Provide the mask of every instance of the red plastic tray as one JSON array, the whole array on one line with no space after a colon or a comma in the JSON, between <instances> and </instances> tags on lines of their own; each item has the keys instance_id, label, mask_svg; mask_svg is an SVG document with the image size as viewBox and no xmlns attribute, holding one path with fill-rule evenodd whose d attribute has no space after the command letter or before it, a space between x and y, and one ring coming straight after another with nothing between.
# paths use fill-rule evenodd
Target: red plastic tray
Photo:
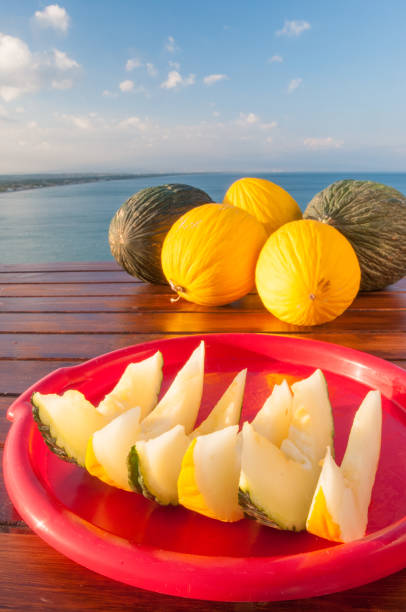
<instances>
[{"instance_id":1,"label":"red plastic tray","mask_svg":"<svg viewBox=\"0 0 406 612\"><path fill-rule=\"evenodd\" d=\"M13 421L6 442L4 457L4 474L8 493L18 512L33 530L50 545L79 564L118 581L157 592L199 599L231 601L287 600L336 592L375 580L406 566L406 372L381 359L336 345L309 340L256 334L220 334L176 338L133 346L107 354L76 366L55 371L27 390L9 407L8 418ZM30 399L33 390L61 393L69 388L79 389L95 404L110 390L129 362L144 359L160 348L164 358L164 389L202 338L206 341L205 387L199 421L203 418L237 372L247 366L248 373L242 420L253 417L274 384L274 373L286 374L292 379L305 377L320 367L327 377L336 427L336 457L341 460L354 413L370 388L380 389L383 399L383 430L382 451L369 513L368 533L364 539L348 544L333 544L306 533L284 532L261 526L249 518L229 525L201 516L180 507L161 507L139 495L114 489L92 477L84 470L59 459L48 450L32 419Z\"/></svg>"}]
</instances>

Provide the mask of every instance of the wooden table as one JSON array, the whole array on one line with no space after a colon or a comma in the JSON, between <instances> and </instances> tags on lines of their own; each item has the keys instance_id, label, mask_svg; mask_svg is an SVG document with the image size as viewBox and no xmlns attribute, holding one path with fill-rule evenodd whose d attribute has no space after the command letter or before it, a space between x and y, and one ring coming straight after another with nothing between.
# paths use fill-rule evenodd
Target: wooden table
<instances>
[{"instance_id":1,"label":"wooden table","mask_svg":"<svg viewBox=\"0 0 406 612\"><path fill-rule=\"evenodd\" d=\"M331 323L315 328L300 329L280 322L265 311L256 295L251 294L236 304L219 308L204 308L181 301L170 303L168 288L139 283L111 262L0 266L0 406L4 412L0 424L0 443L3 447L9 424L4 417L6 410L15 397L44 375L61 366L73 364L120 347L175 335L212 332L260 332L295 335L335 343L369 352L406 368L406 279L382 292L360 295L343 315ZM114 582L77 565L51 548L32 532L14 510L1 482L0 508L0 609L77 610L202 610L401 610L406 609L406 569L382 580L345 592L301 601L249 604L240 603L230 604L182 599L153 593Z\"/></svg>"}]
</instances>

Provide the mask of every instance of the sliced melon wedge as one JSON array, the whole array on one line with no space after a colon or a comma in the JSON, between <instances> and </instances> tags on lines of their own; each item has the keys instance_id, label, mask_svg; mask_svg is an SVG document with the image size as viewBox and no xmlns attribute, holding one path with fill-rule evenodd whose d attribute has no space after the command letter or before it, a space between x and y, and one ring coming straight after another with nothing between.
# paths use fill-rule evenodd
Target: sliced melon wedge
<instances>
[{"instance_id":1,"label":"sliced melon wedge","mask_svg":"<svg viewBox=\"0 0 406 612\"><path fill-rule=\"evenodd\" d=\"M132 490L128 480L128 475L127 458L130 450L137 439L140 431L140 408L136 407L128 410L115 418L102 428L95 432L88 440L85 463L85 466L89 473L97 477L108 484L128 491Z\"/></svg>"},{"instance_id":2,"label":"sliced melon wedge","mask_svg":"<svg viewBox=\"0 0 406 612\"><path fill-rule=\"evenodd\" d=\"M339 468L335 462L328 448L307 519L306 527L309 532L324 538L339 542L349 542L363 537L366 531L368 519L368 510L379 459L381 444L382 412L380 392L371 390L364 399L355 415L349 437L344 457Z\"/></svg>"},{"instance_id":3,"label":"sliced melon wedge","mask_svg":"<svg viewBox=\"0 0 406 612\"><path fill-rule=\"evenodd\" d=\"M93 405L86 399L82 393L76 390L69 390L61 395L53 394L43 394L39 392L32 393L31 401L33 408L33 416L44 439L51 451L58 455L61 459L75 463L81 466L85 465L86 448L88 440L93 433L106 425L108 419L99 413Z\"/></svg>"},{"instance_id":4,"label":"sliced melon wedge","mask_svg":"<svg viewBox=\"0 0 406 612\"><path fill-rule=\"evenodd\" d=\"M164 505L170 504L174 505L178 504L177 482L182 460L189 443L189 437L185 434L183 425L175 425L173 428L152 439L139 441L131 448L128 458L129 482L132 489L141 493L146 497Z\"/></svg>"},{"instance_id":5,"label":"sliced melon wedge","mask_svg":"<svg viewBox=\"0 0 406 612\"><path fill-rule=\"evenodd\" d=\"M182 425L177 425L168 431L148 440L140 440L132 447L128 459L129 465L130 483L134 490L143 493L145 497L152 499L161 504L178 504L178 498L177 479L181 468L181 463L186 450L192 439L204 434L216 431L230 425L237 425L240 418L246 375L246 370L242 370L233 380L204 421L187 436Z\"/></svg>"},{"instance_id":6,"label":"sliced melon wedge","mask_svg":"<svg viewBox=\"0 0 406 612\"><path fill-rule=\"evenodd\" d=\"M313 471L308 466L292 459L285 455L278 447L256 431L251 423L245 422L242 431L242 446L241 471L239 485L239 502L245 513L265 525L282 529L297 531L304 529L308 509L310 505L314 488L314 478Z\"/></svg>"},{"instance_id":7,"label":"sliced melon wedge","mask_svg":"<svg viewBox=\"0 0 406 612\"><path fill-rule=\"evenodd\" d=\"M209 517L228 522L238 521L243 517L243 513L238 504L238 486L240 466L240 456L238 426L234 425L196 438L192 441L184 455L178 480L178 489L179 503L189 509Z\"/></svg>"},{"instance_id":8,"label":"sliced melon wedge","mask_svg":"<svg viewBox=\"0 0 406 612\"><path fill-rule=\"evenodd\" d=\"M252 425L256 431L279 447L284 439L288 437L289 429L291 424L293 408L293 398L288 384L285 379L281 384L275 384L271 394L267 399L252 421Z\"/></svg>"},{"instance_id":9,"label":"sliced melon wedge","mask_svg":"<svg viewBox=\"0 0 406 612\"><path fill-rule=\"evenodd\" d=\"M293 394L291 419L287 437L283 439L279 447L256 431L253 424L244 424L242 435L241 473L239 487L239 501L245 512L265 524L282 529L298 531L305 529L307 516L318 477L321 469L320 461L325 455L327 446L332 447L334 430L331 406L329 401L326 382L321 370L317 370L309 377L292 385Z\"/></svg>"},{"instance_id":10,"label":"sliced melon wedge","mask_svg":"<svg viewBox=\"0 0 406 612\"><path fill-rule=\"evenodd\" d=\"M137 406L141 408L141 420L156 406L162 381L162 376L163 360L161 352L157 351L154 355L142 361L129 364L113 389L100 403L97 408L100 413L111 418L115 417L129 409Z\"/></svg>"},{"instance_id":11,"label":"sliced melon wedge","mask_svg":"<svg viewBox=\"0 0 406 612\"><path fill-rule=\"evenodd\" d=\"M186 435L190 433L194 426L202 398L204 371L204 358L205 352L203 340L175 377L170 387L154 409L146 417L141 424L140 439L147 439L155 437L179 424L184 426Z\"/></svg>"},{"instance_id":12,"label":"sliced melon wedge","mask_svg":"<svg viewBox=\"0 0 406 612\"><path fill-rule=\"evenodd\" d=\"M247 369L244 369L236 375L232 382L218 401L205 420L189 434L192 438L219 430L231 425L235 425L239 423L242 407L246 379Z\"/></svg>"}]
</instances>

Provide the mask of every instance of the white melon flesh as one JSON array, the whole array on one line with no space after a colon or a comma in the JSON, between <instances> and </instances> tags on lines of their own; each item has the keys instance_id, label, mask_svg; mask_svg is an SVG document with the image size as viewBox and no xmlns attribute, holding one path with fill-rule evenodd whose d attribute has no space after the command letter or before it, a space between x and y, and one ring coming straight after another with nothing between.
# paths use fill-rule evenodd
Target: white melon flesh
<instances>
[{"instance_id":1,"label":"white melon flesh","mask_svg":"<svg viewBox=\"0 0 406 612\"><path fill-rule=\"evenodd\" d=\"M276 384L273 388L271 395L267 399L252 421L252 425L256 431L279 447L284 439L287 438L292 418L293 401L291 392L288 383L284 380L280 385Z\"/></svg>"},{"instance_id":2,"label":"white melon flesh","mask_svg":"<svg viewBox=\"0 0 406 612\"><path fill-rule=\"evenodd\" d=\"M355 415L349 437L345 453L340 467L338 467L328 449L314 495L307 520L307 527L308 531L325 538L341 542L347 542L362 538L365 534L368 521L368 510L380 454L381 442L382 414L380 392L371 390L364 399Z\"/></svg>"},{"instance_id":3,"label":"white melon flesh","mask_svg":"<svg viewBox=\"0 0 406 612\"><path fill-rule=\"evenodd\" d=\"M243 430L241 468L239 500L245 511L261 522L284 529L297 531L305 528L307 515L321 468L320 461L325 455L328 446L333 447L333 438L334 430L332 412L328 396L326 381L321 371L317 370L309 377L292 385L293 395L290 422L287 432L287 437L280 442L280 447L256 431L254 424L244 424ZM279 423L283 425L274 440L280 441L280 431L286 431L287 420L279 416ZM275 398L287 398L286 392L278 389ZM274 414L285 415L282 407L273 409ZM265 421L261 431L266 431Z\"/></svg>"},{"instance_id":4,"label":"white melon flesh","mask_svg":"<svg viewBox=\"0 0 406 612\"><path fill-rule=\"evenodd\" d=\"M312 375L307 378L292 384L293 397L292 418L287 439L282 442L281 447L290 457L297 451L304 456L314 465L318 465L320 461L325 455L327 446L333 449L334 425L331 405L329 400L327 383L322 371L318 369Z\"/></svg>"},{"instance_id":5,"label":"white melon flesh","mask_svg":"<svg viewBox=\"0 0 406 612\"><path fill-rule=\"evenodd\" d=\"M242 444L241 471L239 485L239 494L240 504L246 513L264 524L282 529L297 531L304 529L307 514L311 501L315 482L317 478L310 464L304 464L290 458L274 444L257 432L250 423L244 423L242 434Z\"/></svg>"},{"instance_id":6,"label":"white melon flesh","mask_svg":"<svg viewBox=\"0 0 406 612\"><path fill-rule=\"evenodd\" d=\"M183 425L177 425L170 430L150 440L140 440L132 447L129 457L129 467L130 483L134 489L143 493L147 498L151 498L163 505L170 504L176 505L178 501L177 482L184 454L189 444L189 437L185 434Z\"/></svg>"},{"instance_id":7,"label":"white melon flesh","mask_svg":"<svg viewBox=\"0 0 406 612\"><path fill-rule=\"evenodd\" d=\"M162 376L163 360L161 352L157 351L155 354L148 358L139 362L130 363L111 392L101 401L97 408L100 413L111 418L120 414L133 407L140 407L141 411L141 420L156 406L162 381Z\"/></svg>"},{"instance_id":8,"label":"white melon flesh","mask_svg":"<svg viewBox=\"0 0 406 612\"><path fill-rule=\"evenodd\" d=\"M236 521L242 518L243 514L238 504L238 487L240 467L240 445L237 425L235 425L195 438L186 452L183 460L178 482L179 503L192 510L210 517L223 521Z\"/></svg>"},{"instance_id":9,"label":"white melon flesh","mask_svg":"<svg viewBox=\"0 0 406 612\"><path fill-rule=\"evenodd\" d=\"M247 371L246 368L238 373L224 393L218 401L205 420L195 429L190 434L192 438L219 430L229 426L238 424L240 419Z\"/></svg>"},{"instance_id":10,"label":"white melon flesh","mask_svg":"<svg viewBox=\"0 0 406 612\"><path fill-rule=\"evenodd\" d=\"M130 450L137 440L140 430L140 408L132 408L118 416L104 427L93 434L91 439L92 451L97 463L95 470L90 469L93 462L86 461L86 466L89 471L98 475L101 467L109 481L117 487L126 490L132 490L128 481L128 473L127 458Z\"/></svg>"},{"instance_id":11,"label":"white melon flesh","mask_svg":"<svg viewBox=\"0 0 406 612\"><path fill-rule=\"evenodd\" d=\"M184 425L186 435L190 433L194 426L200 406L203 388L204 370L204 342L202 341L176 376L166 393L149 415L141 422L141 438L146 439L157 436L178 424Z\"/></svg>"},{"instance_id":12,"label":"white melon flesh","mask_svg":"<svg viewBox=\"0 0 406 612\"><path fill-rule=\"evenodd\" d=\"M74 461L84 467L86 450L88 440L93 433L106 425L108 419L97 412L96 408L86 399L82 393L76 390L68 390L63 395L34 393L31 399L33 406L33 413L43 436L51 450L66 460Z\"/></svg>"}]
</instances>

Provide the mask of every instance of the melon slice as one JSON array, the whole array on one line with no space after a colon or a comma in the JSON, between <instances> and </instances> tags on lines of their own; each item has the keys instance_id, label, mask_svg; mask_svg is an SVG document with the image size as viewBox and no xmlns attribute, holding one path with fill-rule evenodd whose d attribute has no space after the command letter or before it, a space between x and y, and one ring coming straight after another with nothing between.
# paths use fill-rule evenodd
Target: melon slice
<instances>
[{"instance_id":1,"label":"melon slice","mask_svg":"<svg viewBox=\"0 0 406 612\"><path fill-rule=\"evenodd\" d=\"M132 446L128 458L129 482L132 489L141 493L146 497L164 505L170 504L174 505L178 504L177 482L182 460L189 443L189 437L185 434L183 425L175 425L173 428L152 439L138 441Z\"/></svg>"},{"instance_id":2,"label":"melon slice","mask_svg":"<svg viewBox=\"0 0 406 612\"><path fill-rule=\"evenodd\" d=\"M184 455L178 480L178 489L179 503L189 509L206 516L227 522L234 522L243 518L243 513L238 504L238 486L240 467L240 456L238 426L234 425L196 438L192 441Z\"/></svg>"},{"instance_id":3,"label":"melon slice","mask_svg":"<svg viewBox=\"0 0 406 612\"><path fill-rule=\"evenodd\" d=\"M289 429L292 420L293 400L291 391L288 384L285 379L281 384L274 386L271 394L267 399L252 421L252 425L255 431L259 433L279 447L284 439L288 437Z\"/></svg>"},{"instance_id":4,"label":"melon slice","mask_svg":"<svg viewBox=\"0 0 406 612\"><path fill-rule=\"evenodd\" d=\"M190 434L192 438L219 430L231 425L235 425L239 423L242 407L246 379L247 369L244 369L236 375L232 382L218 401L205 420L196 428Z\"/></svg>"},{"instance_id":5,"label":"melon slice","mask_svg":"<svg viewBox=\"0 0 406 612\"><path fill-rule=\"evenodd\" d=\"M239 502L245 513L256 518L259 522L282 529L297 531L305 529L307 516L321 467L320 460L324 457L328 446L333 447L333 436L334 430L331 406L329 401L326 382L321 370L316 370L311 376L292 385L293 396L291 418L287 437L282 440L280 447L257 432L251 423L244 424L242 435L242 446L241 469L239 488Z\"/></svg>"},{"instance_id":6,"label":"melon slice","mask_svg":"<svg viewBox=\"0 0 406 612\"><path fill-rule=\"evenodd\" d=\"M246 370L242 370L234 379L204 421L187 436L182 425L178 425L154 438L147 440L140 440L132 447L128 460L131 486L146 497L154 500L161 504L178 504L178 498L177 479L181 468L181 463L186 450L192 439L204 434L216 431L230 425L237 425L240 418L246 375Z\"/></svg>"},{"instance_id":7,"label":"melon slice","mask_svg":"<svg viewBox=\"0 0 406 612\"><path fill-rule=\"evenodd\" d=\"M340 468L335 462L328 448L307 519L306 527L309 532L324 538L339 542L349 542L363 537L366 531L368 519L368 510L380 454L382 419L381 399L379 391L370 391L364 399L355 415L349 437L345 453Z\"/></svg>"},{"instance_id":8,"label":"melon slice","mask_svg":"<svg viewBox=\"0 0 406 612\"><path fill-rule=\"evenodd\" d=\"M111 418L112 418L131 408L139 406L141 410L141 420L156 406L162 381L162 376L163 360L161 352L157 351L154 355L142 361L129 364L113 389L100 403L97 408L100 413Z\"/></svg>"},{"instance_id":9,"label":"melon slice","mask_svg":"<svg viewBox=\"0 0 406 612\"><path fill-rule=\"evenodd\" d=\"M205 352L203 340L175 377L170 387L154 409L144 419L141 424L140 439L148 439L157 436L178 424L184 425L186 435L190 433L194 426L202 398L204 371L204 358Z\"/></svg>"},{"instance_id":10,"label":"melon slice","mask_svg":"<svg viewBox=\"0 0 406 612\"><path fill-rule=\"evenodd\" d=\"M69 390L61 395L53 394L43 394L39 392L33 393L31 400L33 408L33 416L44 439L51 451L58 455L61 459L75 463L81 466L85 465L86 446L91 435L106 425L108 420L105 416L101 415L91 403L86 399L82 393L76 390Z\"/></svg>"},{"instance_id":11,"label":"melon slice","mask_svg":"<svg viewBox=\"0 0 406 612\"><path fill-rule=\"evenodd\" d=\"M110 485L129 491L132 490L128 480L128 475L127 458L131 448L137 439L140 431L140 407L135 407L130 409L118 416L101 429L97 431L90 437L87 445L85 466L89 473Z\"/></svg>"}]
</instances>

